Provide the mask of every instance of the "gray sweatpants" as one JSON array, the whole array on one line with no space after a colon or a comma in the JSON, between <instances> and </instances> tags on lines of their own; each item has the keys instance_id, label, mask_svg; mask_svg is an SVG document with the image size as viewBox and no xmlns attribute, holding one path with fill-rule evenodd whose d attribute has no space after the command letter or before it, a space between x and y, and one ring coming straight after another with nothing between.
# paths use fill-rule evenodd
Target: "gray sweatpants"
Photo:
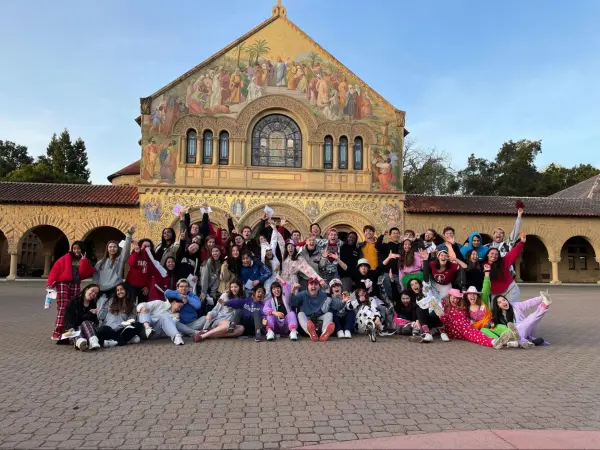
<instances>
[{"instance_id":1,"label":"gray sweatpants","mask_svg":"<svg viewBox=\"0 0 600 450\"><path fill-rule=\"evenodd\" d=\"M520 301L520 290L516 282L514 280L509 286L506 291L502 294L511 304ZM492 297L496 297L493 294Z\"/></svg>"},{"instance_id":2,"label":"gray sweatpants","mask_svg":"<svg viewBox=\"0 0 600 450\"><path fill-rule=\"evenodd\" d=\"M146 322L150 323L155 332L152 339L156 339L167 336L172 340L178 335L192 336L195 334L195 330L175 320L168 314L163 314L153 321L150 313L139 313L138 320L141 324Z\"/></svg>"},{"instance_id":3,"label":"gray sweatpants","mask_svg":"<svg viewBox=\"0 0 600 450\"><path fill-rule=\"evenodd\" d=\"M326 313L321 315L317 317L317 321L322 321L321 332L328 326L328 324L333 322L333 315L330 311ZM297 316L298 322L304 331L308 334L308 331L306 326L309 319L304 312L299 312ZM318 326L316 322L314 326Z\"/></svg>"}]
</instances>

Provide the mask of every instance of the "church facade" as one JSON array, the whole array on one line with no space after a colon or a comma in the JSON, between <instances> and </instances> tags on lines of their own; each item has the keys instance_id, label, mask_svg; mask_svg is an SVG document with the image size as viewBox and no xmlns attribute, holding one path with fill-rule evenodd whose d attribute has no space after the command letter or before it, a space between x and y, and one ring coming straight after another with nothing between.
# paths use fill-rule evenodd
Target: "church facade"
<instances>
[{"instance_id":1,"label":"church facade","mask_svg":"<svg viewBox=\"0 0 600 450\"><path fill-rule=\"evenodd\" d=\"M311 223L318 223L323 230L334 225L340 232L356 231L362 240L364 224L372 224L379 232L393 226L422 232L431 227L440 232L448 223L456 229L458 239L466 238L473 229L489 235L497 225L510 232L516 216L515 199L500 197L438 197L407 195L403 192L402 151L406 134L404 110L395 108L289 20L284 6L279 2L273 8L271 17L214 55L148 97L140 98L141 159L109 177L112 186L36 185L29 183L0 183L0 273L13 279L32 265L47 273L54 260L75 239L86 239L93 257L101 257L106 241L120 238L131 223L138 224L137 236L159 240L163 227L176 227L179 219L173 211L182 206L191 208L192 221L200 220L200 206L207 201L213 210L211 219L216 225L225 226L225 213L232 215L237 228L257 225L266 205L274 209L276 218L287 218L286 228L307 233ZM548 199L524 199L526 205L523 231L529 235L526 253L516 270L525 281L554 282L599 282L600 235L600 203L594 187Z\"/></svg>"}]
</instances>

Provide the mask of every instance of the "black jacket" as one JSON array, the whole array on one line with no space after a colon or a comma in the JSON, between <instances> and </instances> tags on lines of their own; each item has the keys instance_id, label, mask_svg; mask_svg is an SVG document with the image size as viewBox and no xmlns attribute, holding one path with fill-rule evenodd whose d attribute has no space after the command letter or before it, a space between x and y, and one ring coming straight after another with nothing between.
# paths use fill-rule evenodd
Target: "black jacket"
<instances>
[{"instance_id":1,"label":"black jacket","mask_svg":"<svg viewBox=\"0 0 600 450\"><path fill-rule=\"evenodd\" d=\"M384 235L379 235L376 245L376 248L378 252L380 273L388 273L391 267L394 273L398 273L398 259L391 259L385 267L382 263L388 256L391 250L393 254L398 254L401 247L401 241L397 242L391 242L384 243L383 241Z\"/></svg>"},{"instance_id":2,"label":"black jacket","mask_svg":"<svg viewBox=\"0 0 600 450\"><path fill-rule=\"evenodd\" d=\"M82 296L78 295L77 297L73 297L69 302L65 310L64 323L64 329L66 330L79 328L83 321L89 321L97 325L99 322L97 315L91 312L91 309L96 309L96 301L92 301L88 307L84 307Z\"/></svg>"},{"instance_id":3,"label":"black jacket","mask_svg":"<svg viewBox=\"0 0 600 450\"><path fill-rule=\"evenodd\" d=\"M362 258L362 250L356 245L352 246L345 244L343 244L340 249L340 257L341 261L347 265L347 270L342 269L341 266L338 266L338 272L341 277L353 277L356 272L358 259Z\"/></svg>"}]
</instances>

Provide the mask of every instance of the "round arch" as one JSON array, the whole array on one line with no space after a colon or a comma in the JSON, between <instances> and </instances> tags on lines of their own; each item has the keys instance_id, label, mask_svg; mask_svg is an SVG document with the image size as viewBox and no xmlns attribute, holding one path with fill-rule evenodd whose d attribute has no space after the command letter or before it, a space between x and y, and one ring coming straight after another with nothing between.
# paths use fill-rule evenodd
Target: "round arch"
<instances>
[{"instance_id":1,"label":"round arch","mask_svg":"<svg viewBox=\"0 0 600 450\"><path fill-rule=\"evenodd\" d=\"M131 225L117 218L113 217L108 218L101 217L95 218L86 222L81 225L80 229L84 231L82 238L84 241L88 239L89 235L96 231L98 229L103 227L116 229L124 235L131 226Z\"/></svg>"},{"instance_id":2,"label":"round arch","mask_svg":"<svg viewBox=\"0 0 600 450\"><path fill-rule=\"evenodd\" d=\"M68 242L74 242L77 238L74 227L68 222L61 218L58 218L51 215L39 215L26 218L21 229L19 238L14 249L16 252L22 241L28 234L31 231L36 234L45 230L57 229L67 238ZM37 232L33 232L34 228ZM39 238L43 241L42 237Z\"/></svg>"},{"instance_id":3,"label":"round arch","mask_svg":"<svg viewBox=\"0 0 600 450\"><path fill-rule=\"evenodd\" d=\"M10 271L10 255L8 249L10 244L2 229L0 229L0 276L7 276Z\"/></svg>"},{"instance_id":4,"label":"round arch","mask_svg":"<svg viewBox=\"0 0 600 450\"><path fill-rule=\"evenodd\" d=\"M587 283L594 283L598 282L599 272L597 259L599 254L592 242L586 235L575 235L566 240L560 248L558 270L560 280L566 283L580 282Z\"/></svg>"},{"instance_id":5,"label":"round arch","mask_svg":"<svg viewBox=\"0 0 600 450\"><path fill-rule=\"evenodd\" d=\"M250 226L254 229L262 218L264 213L264 207L267 205L274 209L276 217L285 217L288 222L286 229L299 229L303 235L307 233L310 228L311 221L308 218L301 210L289 204L277 202L270 202L252 208L245 213L240 219L238 223L238 227Z\"/></svg>"},{"instance_id":6,"label":"round arch","mask_svg":"<svg viewBox=\"0 0 600 450\"><path fill-rule=\"evenodd\" d=\"M87 233L83 239L86 245L86 255L90 260L94 264L104 256L105 249L108 242L111 241L121 242L126 236L124 232L117 228L110 226L99 226Z\"/></svg>"},{"instance_id":7,"label":"round arch","mask_svg":"<svg viewBox=\"0 0 600 450\"><path fill-rule=\"evenodd\" d=\"M526 244L520 259L519 274L521 279L525 282L550 282L552 272L548 247L540 236L533 234L528 234Z\"/></svg>"},{"instance_id":8,"label":"round arch","mask_svg":"<svg viewBox=\"0 0 600 450\"><path fill-rule=\"evenodd\" d=\"M364 236L363 229L366 224L374 225L372 221L362 214L355 211L336 210L336 211L329 212L320 216L316 221L321 227L324 234L327 229L332 227L343 226L348 228L348 231L355 231L358 235L360 241L364 240Z\"/></svg>"}]
</instances>

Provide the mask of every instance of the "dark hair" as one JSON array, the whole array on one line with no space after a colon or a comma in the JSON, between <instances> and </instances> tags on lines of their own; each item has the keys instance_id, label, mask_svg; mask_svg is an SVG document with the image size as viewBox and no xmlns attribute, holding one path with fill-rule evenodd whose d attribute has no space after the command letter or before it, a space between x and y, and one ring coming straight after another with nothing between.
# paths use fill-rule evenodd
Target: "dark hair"
<instances>
[{"instance_id":1,"label":"dark hair","mask_svg":"<svg viewBox=\"0 0 600 450\"><path fill-rule=\"evenodd\" d=\"M169 227L162 229L161 236L161 249L165 249L170 245L174 244L176 241L176 235L174 229L170 227ZM164 237L164 234L165 230L170 230L173 236L172 241L169 245Z\"/></svg>"},{"instance_id":2,"label":"dark hair","mask_svg":"<svg viewBox=\"0 0 600 450\"><path fill-rule=\"evenodd\" d=\"M205 265L207 269L208 269L210 274L214 274L216 273L218 275L220 271L220 266L217 266L217 263L212 256L212 252L214 249L218 249L220 254L219 257L218 262L222 262L222 253L223 253L220 247L216 245L211 249L211 254L207 256L207 260L205 261Z\"/></svg>"},{"instance_id":3,"label":"dark hair","mask_svg":"<svg viewBox=\"0 0 600 450\"><path fill-rule=\"evenodd\" d=\"M278 300L283 299L283 288L280 282L276 281L272 283L270 289L270 295L273 297L275 297L273 293L273 287L279 287L281 291L280 296L279 294Z\"/></svg>"},{"instance_id":4,"label":"dark hair","mask_svg":"<svg viewBox=\"0 0 600 450\"><path fill-rule=\"evenodd\" d=\"M417 306L415 294L410 291L405 289L400 293L400 297L398 301L395 306L395 310L398 314L404 311L408 311L407 312L416 310ZM403 295L409 296L410 300L409 305L405 306L401 300Z\"/></svg>"},{"instance_id":5,"label":"dark hair","mask_svg":"<svg viewBox=\"0 0 600 450\"><path fill-rule=\"evenodd\" d=\"M241 256L242 252L238 246L234 244L229 247L227 257L227 264L228 270L232 273L236 275L236 277L240 275L241 263ZM232 250L234 247L238 249L239 255L236 259L232 255Z\"/></svg>"},{"instance_id":6,"label":"dark hair","mask_svg":"<svg viewBox=\"0 0 600 450\"><path fill-rule=\"evenodd\" d=\"M497 280L502 274L503 265L502 262L503 259L500 252L497 248L490 248L485 255L484 262L490 265L490 280ZM498 259L493 263L489 261L489 253L492 251L498 251Z\"/></svg>"},{"instance_id":7,"label":"dark hair","mask_svg":"<svg viewBox=\"0 0 600 450\"><path fill-rule=\"evenodd\" d=\"M251 251L249 250L243 250L241 253L240 258L243 258L245 256L249 257L252 261L253 257L253 255Z\"/></svg>"},{"instance_id":8,"label":"dark hair","mask_svg":"<svg viewBox=\"0 0 600 450\"><path fill-rule=\"evenodd\" d=\"M389 233L391 236L392 231L396 230L397 231L400 233L400 231L398 227L392 227L389 229Z\"/></svg>"},{"instance_id":9,"label":"dark hair","mask_svg":"<svg viewBox=\"0 0 600 450\"><path fill-rule=\"evenodd\" d=\"M244 226L241 231L243 232L244 230L249 229L252 233L252 228L249 226Z\"/></svg>"},{"instance_id":10,"label":"dark hair","mask_svg":"<svg viewBox=\"0 0 600 450\"><path fill-rule=\"evenodd\" d=\"M358 240L358 234L356 232L352 231L348 232L348 233L346 237L345 243L349 242L348 241L348 237L351 235L355 235L356 237L357 242Z\"/></svg>"},{"instance_id":11,"label":"dark hair","mask_svg":"<svg viewBox=\"0 0 600 450\"><path fill-rule=\"evenodd\" d=\"M137 243L139 248L143 248L142 247L145 242L148 242L150 245L150 249L152 254L154 254L155 247L153 241L148 238L143 238L139 240L138 241Z\"/></svg>"},{"instance_id":12,"label":"dark hair","mask_svg":"<svg viewBox=\"0 0 600 450\"><path fill-rule=\"evenodd\" d=\"M441 268L441 264L439 258L442 252L438 252L435 259L435 266L437 270L440 270ZM445 267L449 267L450 265L450 261L448 258L448 260ZM446 253L448 256L449 259L449 256L447 252Z\"/></svg>"},{"instance_id":13,"label":"dark hair","mask_svg":"<svg viewBox=\"0 0 600 450\"><path fill-rule=\"evenodd\" d=\"M232 280L229 283L227 294L228 295L228 299L237 298L242 298L244 293L243 286L243 285L237 278ZM231 286L232 284L236 284L239 288L237 296L232 293L231 290Z\"/></svg>"},{"instance_id":14,"label":"dark hair","mask_svg":"<svg viewBox=\"0 0 600 450\"><path fill-rule=\"evenodd\" d=\"M121 253L121 249L118 244L118 242L114 240L111 240L107 242L105 252L103 257L99 262L99 268L103 268L105 263L109 259L111 259L113 263L120 255ZM113 244L117 245L117 252L114 258L110 257L108 250L108 245Z\"/></svg>"},{"instance_id":15,"label":"dark hair","mask_svg":"<svg viewBox=\"0 0 600 450\"><path fill-rule=\"evenodd\" d=\"M301 235L301 232L298 230L296 229L292 231L291 234L292 235L295 233L299 233L297 234Z\"/></svg>"},{"instance_id":16,"label":"dark hair","mask_svg":"<svg viewBox=\"0 0 600 450\"><path fill-rule=\"evenodd\" d=\"M412 297L414 297L415 302L421 299L425 296L424 295L422 291L423 287L423 281L417 278L413 278L408 281L406 289L402 292L406 292ZM413 292L411 287L410 286L413 281L416 281L419 285L419 293L415 293Z\"/></svg>"},{"instance_id":17,"label":"dark hair","mask_svg":"<svg viewBox=\"0 0 600 450\"><path fill-rule=\"evenodd\" d=\"M471 249L466 253L465 257L465 261L467 265L466 271L471 271L476 270L481 271L481 265L478 258L474 264L471 260L471 257L472 253L476 253L478 256L477 250L475 249Z\"/></svg>"},{"instance_id":18,"label":"dark hair","mask_svg":"<svg viewBox=\"0 0 600 450\"><path fill-rule=\"evenodd\" d=\"M310 229L311 231L313 226L317 226L318 227L320 232L322 231L322 230L321 226L317 223L313 223L311 225L310 223L309 231Z\"/></svg>"},{"instance_id":19,"label":"dark hair","mask_svg":"<svg viewBox=\"0 0 600 450\"><path fill-rule=\"evenodd\" d=\"M83 300L87 291L92 288L98 288L99 291L99 285L93 283L84 287L81 291L75 298L76 298L78 302L83 303ZM97 300L94 300L94 305L96 301Z\"/></svg>"},{"instance_id":20,"label":"dark hair","mask_svg":"<svg viewBox=\"0 0 600 450\"><path fill-rule=\"evenodd\" d=\"M367 230L371 230L374 234L376 230L375 229L372 225L365 225L363 228L363 233Z\"/></svg>"},{"instance_id":21,"label":"dark hair","mask_svg":"<svg viewBox=\"0 0 600 450\"><path fill-rule=\"evenodd\" d=\"M175 270L177 265L177 261L175 257L173 256L168 256L165 260L165 262L163 266L165 269L166 270L168 271L167 266L166 268L167 262L170 258L171 259L175 262L175 268L173 269L173 273Z\"/></svg>"},{"instance_id":22,"label":"dark hair","mask_svg":"<svg viewBox=\"0 0 600 450\"><path fill-rule=\"evenodd\" d=\"M416 236L414 231L410 229L408 229L404 231L405 236L406 234L410 234L414 236Z\"/></svg>"},{"instance_id":23,"label":"dark hair","mask_svg":"<svg viewBox=\"0 0 600 450\"><path fill-rule=\"evenodd\" d=\"M446 226L443 230L443 233L441 234L445 234L448 231L453 231L451 232L455 233L455 229L454 228L450 226Z\"/></svg>"},{"instance_id":24,"label":"dark hair","mask_svg":"<svg viewBox=\"0 0 600 450\"><path fill-rule=\"evenodd\" d=\"M404 242L410 239L403 239L399 248L398 268L401 269L413 265L415 257L415 252L412 246L412 242L409 250L407 251L404 250Z\"/></svg>"},{"instance_id":25,"label":"dark hair","mask_svg":"<svg viewBox=\"0 0 600 450\"><path fill-rule=\"evenodd\" d=\"M110 301L110 306L109 310L111 314L115 314L124 313L128 315L132 314L135 307L134 300L129 297L127 287L126 289L125 283L121 282L115 286L115 291ZM116 290L120 285L125 291L125 297L122 299L117 296Z\"/></svg>"},{"instance_id":26,"label":"dark hair","mask_svg":"<svg viewBox=\"0 0 600 450\"><path fill-rule=\"evenodd\" d=\"M82 254L86 253L86 247L85 242L81 240L77 240L72 243L70 249L71 256L74 256L73 249L73 248L76 244L80 249Z\"/></svg>"},{"instance_id":27,"label":"dark hair","mask_svg":"<svg viewBox=\"0 0 600 450\"><path fill-rule=\"evenodd\" d=\"M295 245L288 242L286 242L285 245L284 257L283 258L285 262L289 255L294 262L297 258L298 256L298 251ZM294 245L294 250L293 254L290 255L289 251L288 250L288 245Z\"/></svg>"},{"instance_id":28,"label":"dark hair","mask_svg":"<svg viewBox=\"0 0 600 450\"><path fill-rule=\"evenodd\" d=\"M509 301L509 307L506 313L506 318L505 320L501 309L498 305L498 299L501 297L506 299L506 297L500 294L493 297L492 309L492 313L493 321L497 324L506 324L514 321L514 310L512 305Z\"/></svg>"}]
</instances>

